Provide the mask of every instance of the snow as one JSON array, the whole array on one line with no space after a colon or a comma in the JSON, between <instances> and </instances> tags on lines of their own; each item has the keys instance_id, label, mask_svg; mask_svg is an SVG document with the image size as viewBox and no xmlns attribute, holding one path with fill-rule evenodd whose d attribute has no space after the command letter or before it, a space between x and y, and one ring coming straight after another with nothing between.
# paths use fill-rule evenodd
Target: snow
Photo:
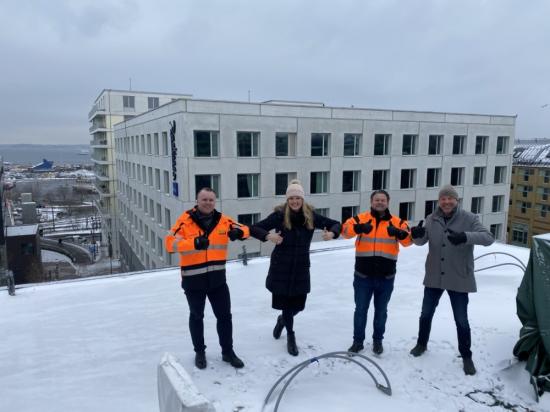
<instances>
[{"instance_id":1,"label":"snow","mask_svg":"<svg viewBox=\"0 0 550 412\"><path fill-rule=\"evenodd\" d=\"M2 339L0 346L0 386L2 390L2 411L158 411L156 379L158 364L166 351L178 358L200 391L221 411L260 411L265 397L276 380L290 368L310 358L349 347L352 341L354 248L352 241L338 240L315 244L313 248L341 247L336 250L311 253L312 289L304 311L295 318L295 327L300 356L292 357L286 351L285 331L279 341L271 335L277 312L270 308L271 298L264 285L269 259L257 258L250 261L248 267L236 262L228 263L228 282L231 290L235 350L245 363L245 368L237 370L222 362L211 308L207 304L205 321L208 367L202 371L193 367L194 356L187 326L188 308L179 280L179 270L172 269L102 278L36 285L18 289L15 297L0 293ZM478 293L471 294L469 308L474 358L478 374L465 377L457 350L456 331L448 298L444 294L435 316L428 351L417 359L408 354L415 343L423 290L423 268L427 247L412 246L401 250L394 292L390 303L383 355L372 356L370 340L362 353L377 362L389 378L393 391L391 398L377 390L371 378L356 365L340 360L322 359L311 364L292 381L281 402L280 411L354 411L366 409L392 411L504 411L503 407L490 404L515 405L516 410L550 411L550 394L545 394L538 405L523 364L513 358L512 349L518 338L521 325L516 315L515 296L523 274L517 267L504 266L477 273ZM529 249L497 244L487 248L475 248L476 256L491 251L506 251L527 262ZM495 257L481 258L478 268L513 260L507 256ZM372 302L366 334L372 335ZM266 410L273 410L277 392Z\"/></svg>"},{"instance_id":2,"label":"snow","mask_svg":"<svg viewBox=\"0 0 550 412\"><path fill-rule=\"evenodd\" d=\"M67 256L57 252L46 250L41 250L42 262L70 262L72 263L71 259Z\"/></svg>"},{"instance_id":3,"label":"snow","mask_svg":"<svg viewBox=\"0 0 550 412\"><path fill-rule=\"evenodd\" d=\"M8 237L19 236L33 236L37 234L38 230L38 225L36 224L29 224L31 225L9 226L7 228L7 235Z\"/></svg>"}]
</instances>

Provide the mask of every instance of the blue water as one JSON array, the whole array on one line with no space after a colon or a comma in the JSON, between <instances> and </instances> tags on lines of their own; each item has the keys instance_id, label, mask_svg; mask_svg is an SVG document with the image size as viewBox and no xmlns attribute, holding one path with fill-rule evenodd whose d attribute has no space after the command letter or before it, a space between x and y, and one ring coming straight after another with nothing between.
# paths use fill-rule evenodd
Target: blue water
<instances>
[{"instance_id":1,"label":"blue water","mask_svg":"<svg viewBox=\"0 0 550 412\"><path fill-rule=\"evenodd\" d=\"M54 162L54 166L65 164L74 164L83 165L92 163L90 154L84 155L78 154L82 150L90 151L89 145L29 145L18 144L16 145L0 145L0 154L4 161L22 165L33 165L42 162L43 157Z\"/></svg>"}]
</instances>

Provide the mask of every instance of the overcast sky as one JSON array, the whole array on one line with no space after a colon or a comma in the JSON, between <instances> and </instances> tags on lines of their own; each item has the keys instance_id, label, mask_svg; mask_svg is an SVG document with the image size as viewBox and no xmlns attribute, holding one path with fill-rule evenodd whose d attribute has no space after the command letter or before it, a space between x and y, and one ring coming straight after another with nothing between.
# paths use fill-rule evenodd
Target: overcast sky
<instances>
[{"instance_id":1,"label":"overcast sky","mask_svg":"<svg viewBox=\"0 0 550 412\"><path fill-rule=\"evenodd\" d=\"M516 139L550 137L550 1L542 0L425 0L276 0L155 0L72 0L0 0L0 143L88 144L89 140L87 114L100 91L105 88L127 89L132 78L132 90L189 93L198 98L247 101L250 89L252 102L273 99L321 101L328 105L377 108L517 115Z\"/></svg>"}]
</instances>

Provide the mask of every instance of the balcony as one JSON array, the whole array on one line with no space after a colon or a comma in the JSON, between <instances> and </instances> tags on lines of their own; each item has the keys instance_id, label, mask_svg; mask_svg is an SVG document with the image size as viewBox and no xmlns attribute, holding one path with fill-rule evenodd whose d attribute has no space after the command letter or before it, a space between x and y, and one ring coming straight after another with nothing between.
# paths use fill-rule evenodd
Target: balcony
<instances>
[{"instance_id":1,"label":"balcony","mask_svg":"<svg viewBox=\"0 0 550 412\"><path fill-rule=\"evenodd\" d=\"M98 154L94 153L92 159L91 159L95 164L102 165L111 165L114 163L110 161L109 161L107 157L105 156L99 156Z\"/></svg>"},{"instance_id":2,"label":"balcony","mask_svg":"<svg viewBox=\"0 0 550 412\"><path fill-rule=\"evenodd\" d=\"M88 114L88 118L90 121L95 117L99 115L105 115L106 113L105 109L101 108L98 108L97 105L94 105Z\"/></svg>"},{"instance_id":3,"label":"balcony","mask_svg":"<svg viewBox=\"0 0 550 412\"><path fill-rule=\"evenodd\" d=\"M106 149L110 147L108 142L107 139L93 139L90 141L90 145L93 149L94 148Z\"/></svg>"}]
</instances>

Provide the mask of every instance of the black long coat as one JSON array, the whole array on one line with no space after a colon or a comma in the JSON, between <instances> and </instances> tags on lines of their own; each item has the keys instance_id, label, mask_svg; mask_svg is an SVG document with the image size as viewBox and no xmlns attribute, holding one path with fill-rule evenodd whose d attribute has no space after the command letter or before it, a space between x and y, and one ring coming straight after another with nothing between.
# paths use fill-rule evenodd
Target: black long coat
<instances>
[{"instance_id":1,"label":"black long coat","mask_svg":"<svg viewBox=\"0 0 550 412\"><path fill-rule=\"evenodd\" d=\"M277 210L263 220L250 227L250 235L264 242L269 230L275 229L283 238L283 242L275 247L271 255L270 267L266 280L266 288L274 294L289 296L295 296L310 293L310 262L309 251L314 229L308 229L303 225L304 219L301 212L293 215L291 220L293 224L291 230L284 228L284 215L282 210ZM340 223L336 221L314 213L314 226L318 229L326 228L334 233L336 238L340 233Z\"/></svg>"}]
</instances>

